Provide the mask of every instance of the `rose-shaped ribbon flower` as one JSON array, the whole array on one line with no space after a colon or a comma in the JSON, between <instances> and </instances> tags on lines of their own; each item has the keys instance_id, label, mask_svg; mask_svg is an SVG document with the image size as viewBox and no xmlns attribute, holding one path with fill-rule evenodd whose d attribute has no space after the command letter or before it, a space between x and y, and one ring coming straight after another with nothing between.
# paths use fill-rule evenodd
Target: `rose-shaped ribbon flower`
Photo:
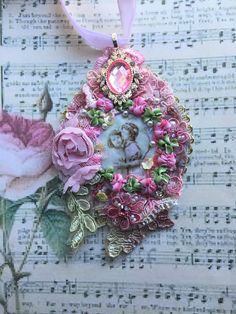
<instances>
[{"instance_id":1,"label":"rose-shaped ribbon flower","mask_svg":"<svg viewBox=\"0 0 236 314\"><path fill-rule=\"evenodd\" d=\"M148 104L147 103L143 97L139 96L133 99L133 105L129 108L130 110L134 115L141 116L144 112Z\"/></svg>"},{"instance_id":2,"label":"rose-shaped ribbon flower","mask_svg":"<svg viewBox=\"0 0 236 314\"><path fill-rule=\"evenodd\" d=\"M92 179L100 167L100 159L93 158L94 156L94 148L93 143L83 130L79 128L73 127L66 127L59 132L55 137L53 143L52 159L55 166L62 174L62 178L65 183L64 193L71 186L73 193L79 190L81 184L85 183L86 180Z\"/></svg>"},{"instance_id":3,"label":"rose-shaped ribbon flower","mask_svg":"<svg viewBox=\"0 0 236 314\"><path fill-rule=\"evenodd\" d=\"M166 191L167 195L174 197L179 197L181 195L182 187L182 179L180 177L174 176L172 176L166 187Z\"/></svg>"},{"instance_id":4,"label":"rose-shaped ribbon flower","mask_svg":"<svg viewBox=\"0 0 236 314\"><path fill-rule=\"evenodd\" d=\"M172 167L176 164L176 160L175 155L174 153L169 154L165 153L160 154L162 155L157 156L156 161L157 162L155 162L157 166L163 166Z\"/></svg>"},{"instance_id":5,"label":"rose-shaped ribbon flower","mask_svg":"<svg viewBox=\"0 0 236 314\"><path fill-rule=\"evenodd\" d=\"M111 183L112 187L114 192L120 192L124 185L125 181L125 180L121 174L117 173L118 174L114 174L113 179Z\"/></svg>"},{"instance_id":6,"label":"rose-shaped ribbon flower","mask_svg":"<svg viewBox=\"0 0 236 314\"><path fill-rule=\"evenodd\" d=\"M52 127L49 124L39 120L31 120L18 116L10 115L6 113L1 113L0 116L0 195L5 198L15 201L35 193L37 189L44 185L51 179L56 176L56 172L52 164L51 157L51 150L54 134Z\"/></svg>"},{"instance_id":7,"label":"rose-shaped ribbon flower","mask_svg":"<svg viewBox=\"0 0 236 314\"><path fill-rule=\"evenodd\" d=\"M64 191L65 193L68 188L71 188L72 192L78 192L80 188L81 184L83 184L87 181L92 179L100 169L100 163L96 163L92 164L90 159L89 158L88 163L81 164L78 168L74 175L71 176L66 182L64 187Z\"/></svg>"},{"instance_id":8,"label":"rose-shaped ribbon flower","mask_svg":"<svg viewBox=\"0 0 236 314\"><path fill-rule=\"evenodd\" d=\"M99 98L96 102L96 107L105 111L106 112L108 112L113 109L113 103L111 102L112 101L104 97L101 98Z\"/></svg>"},{"instance_id":9,"label":"rose-shaped ribbon flower","mask_svg":"<svg viewBox=\"0 0 236 314\"><path fill-rule=\"evenodd\" d=\"M168 120L164 119L162 119L160 123L156 125L155 124L154 131L154 135L156 140L163 138L164 136L170 132L171 128L172 127L170 122Z\"/></svg>"},{"instance_id":10,"label":"rose-shaped ribbon flower","mask_svg":"<svg viewBox=\"0 0 236 314\"><path fill-rule=\"evenodd\" d=\"M61 171L66 175L70 174L74 174L74 167L79 165L84 162L87 162L90 157L94 154L94 149L93 144L89 137L85 133L84 131L79 128L73 127L68 127L61 130L55 137L53 143L53 149L52 156L53 162L56 168L57 168ZM70 168L72 171L70 172Z\"/></svg>"},{"instance_id":11,"label":"rose-shaped ribbon flower","mask_svg":"<svg viewBox=\"0 0 236 314\"><path fill-rule=\"evenodd\" d=\"M140 181L143 187L145 193L150 194L151 194L157 190L157 187L155 183L152 178L145 178Z\"/></svg>"}]
</instances>

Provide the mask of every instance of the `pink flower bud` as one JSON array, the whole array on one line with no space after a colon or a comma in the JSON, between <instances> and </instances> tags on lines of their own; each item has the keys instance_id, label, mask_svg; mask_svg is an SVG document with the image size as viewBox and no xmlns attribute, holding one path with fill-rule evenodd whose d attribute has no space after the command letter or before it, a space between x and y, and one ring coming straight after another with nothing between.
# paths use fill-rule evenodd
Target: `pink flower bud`
<instances>
[{"instance_id":1,"label":"pink flower bud","mask_svg":"<svg viewBox=\"0 0 236 314\"><path fill-rule=\"evenodd\" d=\"M125 182L125 180L122 175L118 173L119 174L114 174L112 182L111 182L113 189L114 192L120 192Z\"/></svg>"},{"instance_id":2,"label":"pink flower bud","mask_svg":"<svg viewBox=\"0 0 236 314\"><path fill-rule=\"evenodd\" d=\"M105 111L106 112L111 111L109 110L113 109L113 103L111 102L112 101L104 97L100 98L99 98L96 103L96 107Z\"/></svg>"},{"instance_id":3,"label":"pink flower bud","mask_svg":"<svg viewBox=\"0 0 236 314\"><path fill-rule=\"evenodd\" d=\"M176 160L175 155L174 153L168 154L164 153L159 156L158 155L157 162L158 166L163 166L172 167L176 164Z\"/></svg>"},{"instance_id":4,"label":"pink flower bud","mask_svg":"<svg viewBox=\"0 0 236 314\"><path fill-rule=\"evenodd\" d=\"M134 102L132 106L131 105L130 110L134 115L141 116L144 112L147 106L147 104L144 98L140 96L136 97L133 101Z\"/></svg>"},{"instance_id":5,"label":"pink flower bud","mask_svg":"<svg viewBox=\"0 0 236 314\"><path fill-rule=\"evenodd\" d=\"M171 129L171 125L169 121L165 119L162 119L160 123L156 125L155 124L154 131L154 135L156 140L157 140L164 137Z\"/></svg>"},{"instance_id":6,"label":"pink flower bud","mask_svg":"<svg viewBox=\"0 0 236 314\"><path fill-rule=\"evenodd\" d=\"M157 190L157 187L155 183L152 178L146 178L141 180L141 184L143 185L145 193L151 194Z\"/></svg>"}]
</instances>

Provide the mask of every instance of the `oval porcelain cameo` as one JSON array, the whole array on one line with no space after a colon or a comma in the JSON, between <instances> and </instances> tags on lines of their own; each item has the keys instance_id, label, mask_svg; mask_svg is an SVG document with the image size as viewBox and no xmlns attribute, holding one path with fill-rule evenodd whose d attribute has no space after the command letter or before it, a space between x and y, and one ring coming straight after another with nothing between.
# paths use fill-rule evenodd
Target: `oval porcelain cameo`
<instances>
[{"instance_id":1,"label":"oval porcelain cameo","mask_svg":"<svg viewBox=\"0 0 236 314\"><path fill-rule=\"evenodd\" d=\"M132 83L133 77L132 71L130 66L125 60L119 59L121 60L116 60L112 62L109 66L107 70L106 82L108 87L113 93L117 94L121 94L126 93L129 89Z\"/></svg>"}]
</instances>

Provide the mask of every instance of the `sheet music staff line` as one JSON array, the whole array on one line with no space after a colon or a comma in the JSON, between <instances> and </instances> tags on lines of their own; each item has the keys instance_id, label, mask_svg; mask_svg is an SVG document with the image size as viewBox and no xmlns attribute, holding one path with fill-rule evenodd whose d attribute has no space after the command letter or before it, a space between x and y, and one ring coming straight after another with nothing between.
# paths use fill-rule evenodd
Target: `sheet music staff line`
<instances>
[{"instance_id":1,"label":"sheet music staff line","mask_svg":"<svg viewBox=\"0 0 236 314\"><path fill-rule=\"evenodd\" d=\"M184 218L191 219L191 221L199 220L199 219L203 220L208 224L212 223L213 224L223 223L228 224L236 220L236 203L235 206L198 206L200 205L182 206L176 207L171 210L171 216L176 220ZM35 218L35 214L32 212L32 208L28 208L24 206L24 212L18 211L15 215L15 221L21 222L23 224L27 223L27 221L31 221Z\"/></svg>"},{"instance_id":2,"label":"sheet music staff line","mask_svg":"<svg viewBox=\"0 0 236 314\"><path fill-rule=\"evenodd\" d=\"M68 254L67 259L71 264L81 263L94 264L100 264L100 266L113 268L126 269L144 269L148 268L150 269L155 265L163 265L187 267L188 266L201 266L208 270L212 269L216 270L225 269L233 270L236 266L236 251L234 247L228 249L206 248L203 243L195 246L191 249L189 248L194 245L190 243L189 244L180 248L176 248L176 246L168 248L158 248L158 240L156 246L151 249L146 249L141 246L138 251L134 252L132 256L128 256L120 259L115 263L114 263L106 258L104 249L95 249L92 245L89 249L88 245L86 251L82 252L76 256ZM59 264L63 262L52 253L40 245L36 247L34 253L30 253L28 259L28 264L38 265L43 264ZM18 262L21 261L23 252L14 252L13 258ZM200 239L204 241L199 233L199 243ZM208 237L213 236L209 232ZM232 230L232 238L234 232Z\"/></svg>"},{"instance_id":3,"label":"sheet music staff line","mask_svg":"<svg viewBox=\"0 0 236 314\"><path fill-rule=\"evenodd\" d=\"M235 27L230 29L217 29L180 31L136 33L132 34L130 42L131 47L150 47L164 45L168 45L172 46L176 49L180 49L184 47L192 47L198 44L203 45L207 42L216 42L221 44L229 41L232 43L236 42L236 31ZM68 49L86 45L79 35L74 35L69 33L64 35L51 35L45 32L39 35L18 37L8 36L2 38L2 45L5 47L20 48L21 50L25 50L31 48L34 50L53 48L55 49L62 48Z\"/></svg>"},{"instance_id":4,"label":"sheet music staff line","mask_svg":"<svg viewBox=\"0 0 236 314\"><path fill-rule=\"evenodd\" d=\"M186 58L173 60L169 59L161 60L147 60L147 64L151 67L153 71L159 73L159 75L165 73L165 75L170 76L177 75L178 73L186 75L194 74L195 75L200 72L202 73L206 72L211 73L215 73L219 71L223 71L226 69L232 69L233 72L235 72L236 64L236 56L224 56L226 57L191 58L193 59ZM48 63L47 65L38 63L37 65L28 63L25 63L24 66L12 63L4 65L4 74L6 80L11 75L23 77L24 76L38 76L42 78L50 76L57 78L64 73L64 74L69 75L85 75L92 67L91 60L87 59L80 63L68 63L66 62L58 64Z\"/></svg>"},{"instance_id":5,"label":"sheet music staff line","mask_svg":"<svg viewBox=\"0 0 236 314\"><path fill-rule=\"evenodd\" d=\"M214 171L212 172L203 172L205 171L199 172L194 172L188 171L184 178L184 182L186 183L186 187L190 185L197 185L202 186L200 185L219 186L223 186L228 187L235 186L236 184L236 172L234 172L234 169L229 169L229 171L221 172Z\"/></svg>"},{"instance_id":6,"label":"sheet music staff line","mask_svg":"<svg viewBox=\"0 0 236 314\"><path fill-rule=\"evenodd\" d=\"M222 97L216 98L212 97L206 98L187 98L181 97L180 101L185 107L187 112L192 115L197 116L204 115L204 116L211 112L216 115L219 114L223 115L227 114L231 112L236 113L236 97ZM10 112L14 112L14 110L18 112L25 113L28 115L32 115L38 112L37 104L26 103L28 102L22 99L18 104L12 104L8 102L4 108ZM62 91L64 95L65 93L65 97L61 97L58 103L58 99L55 99L54 108L55 109L51 112L56 114L62 112L64 107L69 103L71 99L67 96L66 91ZM216 135L216 141L218 138Z\"/></svg>"},{"instance_id":7,"label":"sheet music staff line","mask_svg":"<svg viewBox=\"0 0 236 314\"><path fill-rule=\"evenodd\" d=\"M204 304L207 298L208 299L216 302L223 303L224 299L228 299L232 302L236 302L236 285L221 285L215 284L215 286L210 287L202 284L198 286L183 284L170 285L162 283L158 284L144 283L100 282L88 282L72 280L67 280L63 281L23 281L19 283L19 286L21 293L39 294L63 294L80 295L85 298L94 297L99 298L104 296L108 299L117 299L118 303L123 303L127 299L133 300L138 296L144 299L174 299L179 302L181 298L186 298L190 303L194 303L198 298ZM13 293L13 286L11 282L6 282L8 297Z\"/></svg>"}]
</instances>

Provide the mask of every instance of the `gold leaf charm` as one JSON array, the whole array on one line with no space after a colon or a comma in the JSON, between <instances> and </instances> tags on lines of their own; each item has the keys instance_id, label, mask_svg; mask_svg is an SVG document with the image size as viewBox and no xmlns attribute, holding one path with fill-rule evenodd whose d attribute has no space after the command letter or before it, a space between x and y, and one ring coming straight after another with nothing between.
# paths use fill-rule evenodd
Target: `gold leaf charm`
<instances>
[{"instance_id":1,"label":"gold leaf charm","mask_svg":"<svg viewBox=\"0 0 236 314\"><path fill-rule=\"evenodd\" d=\"M88 211L90 209L90 205L89 201L88 201L84 199L81 199L77 201L78 203L79 209L81 209L83 211Z\"/></svg>"},{"instance_id":2,"label":"gold leaf charm","mask_svg":"<svg viewBox=\"0 0 236 314\"><path fill-rule=\"evenodd\" d=\"M143 230L142 231L138 229L137 230L125 231L120 231L114 228L113 227L109 233L108 232L107 239L108 243L107 248L107 252L110 257L114 258L118 256L123 252L127 254L131 252L142 240L145 236L145 234Z\"/></svg>"},{"instance_id":3,"label":"gold leaf charm","mask_svg":"<svg viewBox=\"0 0 236 314\"><path fill-rule=\"evenodd\" d=\"M79 216L75 216L72 221L71 224L70 228L70 232L75 232L78 228L80 224L80 218Z\"/></svg>"},{"instance_id":4,"label":"gold leaf charm","mask_svg":"<svg viewBox=\"0 0 236 314\"><path fill-rule=\"evenodd\" d=\"M73 249L77 249L83 240L84 236L84 231L85 230L81 229L79 230L78 230L72 238L71 243L71 248Z\"/></svg>"},{"instance_id":5,"label":"gold leaf charm","mask_svg":"<svg viewBox=\"0 0 236 314\"><path fill-rule=\"evenodd\" d=\"M96 223L94 219L89 215L85 215L83 218L85 227L91 232L94 233L97 229Z\"/></svg>"}]
</instances>

